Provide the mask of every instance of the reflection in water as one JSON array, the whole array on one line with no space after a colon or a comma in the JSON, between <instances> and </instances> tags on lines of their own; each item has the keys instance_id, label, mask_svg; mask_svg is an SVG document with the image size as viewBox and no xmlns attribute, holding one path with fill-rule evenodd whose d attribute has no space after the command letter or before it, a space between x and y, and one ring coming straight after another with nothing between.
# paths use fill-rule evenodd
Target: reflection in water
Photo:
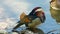
<instances>
[{"instance_id":1,"label":"reflection in water","mask_svg":"<svg viewBox=\"0 0 60 34\"><path fill-rule=\"evenodd\" d=\"M50 14L49 14L49 6L52 9L50 10L51 15L57 22L60 22L60 20L59 20L60 18L59 17L60 17L59 13L60 14L60 10L59 9L55 10L56 8L54 7L55 9L52 8L49 5L48 1L49 2L49 0L44 0L43 2L42 0L38 0L38 1L37 0L34 0L32 1L32 0L28 0L26 1L25 0L21 2L31 3L31 4L29 4L29 6L27 6L29 8L27 10L30 11L33 8L37 6L40 6L43 7L44 10L45 10L45 13L47 18L45 23L39 26L40 29L42 29L44 32L48 32L51 31L51 29L53 30L54 29L60 28L60 25L57 24L55 24L55 21L50 17ZM5 3L2 3L3 8L6 9L7 12L4 13L2 10L3 13L0 12L0 17L1 19L0 19L0 23L1 21L5 21L6 19L4 19L5 16L7 17L7 16L10 17L13 16L13 19L14 17L18 17L19 14L21 13L18 14L18 13L17 13L14 15L15 12L17 11L13 10L13 8L15 7L15 4L14 7L13 6L11 6L8 4L8 5L5 5ZM8 23L12 26L12 23L15 23L15 21L14 21L9 18L9 20L11 20L11 24L10 24L10 21ZM17 2L12 0L13 2L12 5L16 2ZM19 5L17 5L17 8L19 6L19 8L18 9L21 7ZM10 31L9 27L7 27L9 32ZM1 15L3 15L3 18L1 18ZM29 12L26 12L26 13L29 13ZM6 2L5 0L4 2ZM17 1L18 3L19 1ZM8 1L7 3L9 3ZM16 14L18 15L16 16ZM54 4L51 4L54 5ZM44 3L44 2L46 2ZM21 11L21 12L23 12ZM10 16L10 15L12 15ZM20 29L20 28L18 30ZM10 1L10 0L9 0ZM3 2L3 1L2 1ZM0 4L1 5L1 4ZM12 10L11 9L12 9ZM59 11L58 10L59 10ZM19 11L18 11L19 12ZM25 12L25 11L24 11ZM58 11L58 12L57 12ZM6 14L5 14L6 13ZM8 14L7 13L8 13ZM7 15L6 15L7 14ZM14 16L13 16L14 15ZM8 19L7 19L8 20ZM19 20L19 19L18 19ZM17 20L16 20L17 21Z\"/></svg>"},{"instance_id":2,"label":"reflection in water","mask_svg":"<svg viewBox=\"0 0 60 34\"><path fill-rule=\"evenodd\" d=\"M0 30L7 30L14 27L16 24L16 23L18 20L14 18L2 18L4 17L0 18Z\"/></svg>"},{"instance_id":3,"label":"reflection in water","mask_svg":"<svg viewBox=\"0 0 60 34\"><path fill-rule=\"evenodd\" d=\"M46 34L60 34L60 29L55 29L50 31Z\"/></svg>"}]
</instances>

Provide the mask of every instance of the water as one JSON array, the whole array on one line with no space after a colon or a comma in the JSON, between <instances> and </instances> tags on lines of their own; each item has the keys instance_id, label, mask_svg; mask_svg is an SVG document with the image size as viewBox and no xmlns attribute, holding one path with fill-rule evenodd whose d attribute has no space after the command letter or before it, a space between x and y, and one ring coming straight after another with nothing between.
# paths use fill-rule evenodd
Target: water
<instances>
[{"instance_id":1,"label":"water","mask_svg":"<svg viewBox=\"0 0 60 34\"><path fill-rule=\"evenodd\" d=\"M4 1L4 0L1 1L1 3L0 3L0 8L3 8L3 9L1 9L0 14L1 16L0 16L0 24L1 22L8 23L9 25L7 31L11 31L14 26L14 24L16 24L16 22L18 22L20 19L19 17L22 12L25 12L26 14L29 14L33 8L37 7L38 6L42 7L44 11L46 16L46 21L45 21L46 22L38 26L38 28L44 31L44 33L50 32L48 32L52 30L60 29L60 24L57 24L56 20L55 19L53 19L53 17L51 16L50 10L49 10L50 9L50 3L49 4L50 0L44 0L43 2L42 0L9 0L8 2L7 0ZM57 33L60 32L59 30L56 31L54 31L55 34L57 32ZM20 28L18 30L22 30ZM10 19L13 18L13 19ZM11 1L13 1L11 2ZM20 4L20 3L22 3ZM22 5L20 6L20 5ZM25 5L23 6L23 5ZM21 8L23 8L21 9ZM25 3L25 4L24 4ZM29 12L28 12L29 11ZM7 18L8 18L8 19Z\"/></svg>"}]
</instances>

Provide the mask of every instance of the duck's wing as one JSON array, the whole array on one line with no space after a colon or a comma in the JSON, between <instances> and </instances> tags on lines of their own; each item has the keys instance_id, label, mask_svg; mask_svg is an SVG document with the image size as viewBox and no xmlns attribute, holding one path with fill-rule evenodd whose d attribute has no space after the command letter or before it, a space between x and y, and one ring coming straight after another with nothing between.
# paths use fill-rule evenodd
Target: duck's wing
<instances>
[{"instance_id":1,"label":"duck's wing","mask_svg":"<svg viewBox=\"0 0 60 34\"><path fill-rule=\"evenodd\" d=\"M25 18L23 17L27 15L23 12L20 16L20 19Z\"/></svg>"}]
</instances>

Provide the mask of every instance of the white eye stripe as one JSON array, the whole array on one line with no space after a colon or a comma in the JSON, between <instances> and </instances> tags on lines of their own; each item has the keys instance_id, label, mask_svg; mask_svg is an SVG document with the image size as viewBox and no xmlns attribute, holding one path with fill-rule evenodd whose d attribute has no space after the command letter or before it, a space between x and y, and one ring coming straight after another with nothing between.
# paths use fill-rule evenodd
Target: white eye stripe
<instances>
[{"instance_id":1,"label":"white eye stripe","mask_svg":"<svg viewBox=\"0 0 60 34\"><path fill-rule=\"evenodd\" d=\"M38 9L35 11L41 11L43 9Z\"/></svg>"}]
</instances>

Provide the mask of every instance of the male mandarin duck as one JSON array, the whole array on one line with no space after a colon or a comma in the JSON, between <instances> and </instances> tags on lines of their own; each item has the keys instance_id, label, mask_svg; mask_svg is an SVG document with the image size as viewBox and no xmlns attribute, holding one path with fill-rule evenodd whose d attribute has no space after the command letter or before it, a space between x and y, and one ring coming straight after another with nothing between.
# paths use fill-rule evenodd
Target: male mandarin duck
<instances>
[{"instance_id":1,"label":"male mandarin duck","mask_svg":"<svg viewBox=\"0 0 60 34\"><path fill-rule=\"evenodd\" d=\"M13 29L17 29L19 26L21 26L22 24L26 24L27 27L32 28L34 31L39 24L44 23L45 20L47 18L45 17L45 13L43 12L43 9L41 7L37 7L33 9L32 11L29 13L29 15L27 15L23 13L20 17L21 20L20 20L20 23L15 27ZM21 19L21 16L23 16L23 18ZM23 15L24 15L24 16Z\"/></svg>"}]
</instances>

